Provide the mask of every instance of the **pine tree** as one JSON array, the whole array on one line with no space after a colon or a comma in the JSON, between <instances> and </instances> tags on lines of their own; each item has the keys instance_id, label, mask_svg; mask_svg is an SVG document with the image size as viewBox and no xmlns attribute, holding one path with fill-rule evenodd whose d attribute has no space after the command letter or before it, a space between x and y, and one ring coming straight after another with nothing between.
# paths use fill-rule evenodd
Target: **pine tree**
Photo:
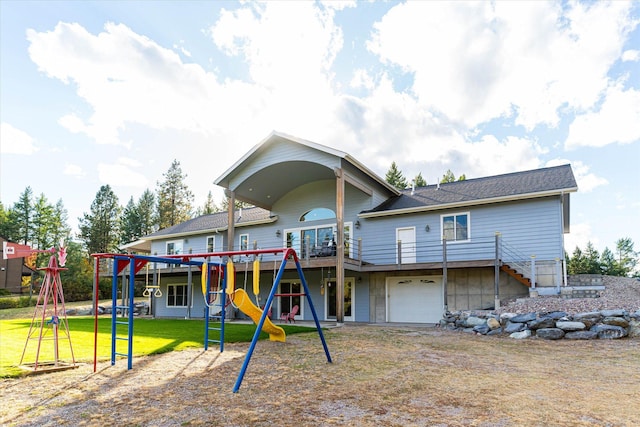
<instances>
[{"instance_id":1,"label":"pine tree","mask_svg":"<svg viewBox=\"0 0 640 427\"><path fill-rule=\"evenodd\" d=\"M157 230L155 218L156 217L155 212L156 199L154 194L148 189L143 192L143 193L139 199L137 205L137 211L139 218L140 236L144 236L152 233Z\"/></svg>"},{"instance_id":2,"label":"pine tree","mask_svg":"<svg viewBox=\"0 0 640 427\"><path fill-rule=\"evenodd\" d=\"M135 241L140 235L140 226L139 215L133 197L131 197L123 210L121 221L121 228L120 243L124 244Z\"/></svg>"},{"instance_id":3,"label":"pine tree","mask_svg":"<svg viewBox=\"0 0 640 427\"><path fill-rule=\"evenodd\" d=\"M13 225L14 234L9 238L23 244L30 244L32 239L33 225L32 226L33 212L33 193L31 187L28 186L19 197L19 201L15 203L13 207L9 212L9 218Z\"/></svg>"},{"instance_id":4,"label":"pine tree","mask_svg":"<svg viewBox=\"0 0 640 427\"><path fill-rule=\"evenodd\" d=\"M440 182L441 183L448 183L455 182L455 176L451 170L449 168L446 173L443 176Z\"/></svg>"},{"instance_id":5,"label":"pine tree","mask_svg":"<svg viewBox=\"0 0 640 427\"><path fill-rule=\"evenodd\" d=\"M213 198L212 192L210 191L209 191L205 202L199 213L201 214L199 215L206 215L218 212L218 209Z\"/></svg>"},{"instance_id":6,"label":"pine tree","mask_svg":"<svg viewBox=\"0 0 640 427\"><path fill-rule=\"evenodd\" d=\"M109 185L105 185L100 188L91 206L91 214L84 213L83 217L79 219L80 238L84 241L85 246L89 253L103 253L116 252L120 235L120 217L121 209L119 205L117 197Z\"/></svg>"},{"instance_id":7,"label":"pine tree","mask_svg":"<svg viewBox=\"0 0 640 427\"><path fill-rule=\"evenodd\" d=\"M401 190L407 188L408 184L406 179L398 168L398 167L395 161L393 161L390 167L385 176L385 181L397 188Z\"/></svg>"},{"instance_id":8,"label":"pine tree","mask_svg":"<svg viewBox=\"0 0 640 427\"><path fill-rule=\"evenodd\" d=\"M158 224L160 229L175 225L191 218L193 195L184 182L186 175L183 174L178 161L174 159L168 171L163 175L165 179L163 183L158 183Z\"/></svg>"},{"instance_id":9,"label":"pine tree","mask_svg":"<svg viewBox=\"0 0 640 427\"><path fill-rule=\"evenodd\" d=\"M427 186L427 183L420 172L413 180L415 187L423 187Z\"/></svg>"},{"instance_id":10,"label":"pine tree","mask_svg":"<svg viewBox=\"0 0 640 427\"><path fill-rule=\"evenodd\" d=\"M626 276L633 271L638 261L638 252L634 252L634 244L631 238L622 238L616 241L616 251L618 264L622 273L621 276Z\"/></svg>"}]
</instances>

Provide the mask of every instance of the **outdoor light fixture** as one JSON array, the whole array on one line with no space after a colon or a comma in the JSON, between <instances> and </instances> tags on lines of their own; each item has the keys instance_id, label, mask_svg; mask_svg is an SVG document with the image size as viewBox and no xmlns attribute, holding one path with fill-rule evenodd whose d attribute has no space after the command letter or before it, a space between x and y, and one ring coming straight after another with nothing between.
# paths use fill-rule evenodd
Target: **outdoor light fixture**
<instances>
[{"instance_id":1,"label":"outdoor light fixture","mask_svg":"<svg viewBox=\"0 0 640 427\"><path fill-rule=\"evenodd\" d=\"M276 237L279 237L277 238L281 237L281 232L278 228L278 230L276 230Z\"/></svg>"},{"instance_id":2,"label":"outdoor light fixture","mask_svg":"<svg viewBox=\"0 0 640 427\"><path fill-rule=\"evenodd\" d=\"M358 219L355 223L355 227L356 229L360 229L360 225L361 225L359 220Z\"/></svg>"},{"instance_id":3,"label":"outdoor light fixture","mask_svg":"<svg viewBox=\"0 0 640 427\"><path fill-rule=\"evenodd\" d=\"M425 228L425 231L428 232L430 231L430 226L427 224Z\"/></svg>"}]
</instances>

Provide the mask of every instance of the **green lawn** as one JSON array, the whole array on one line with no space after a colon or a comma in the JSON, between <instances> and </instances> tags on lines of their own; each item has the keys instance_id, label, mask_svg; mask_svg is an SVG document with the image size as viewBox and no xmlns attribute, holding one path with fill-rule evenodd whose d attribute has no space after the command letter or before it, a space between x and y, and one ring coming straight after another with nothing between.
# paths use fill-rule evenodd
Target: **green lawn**
<instances>
[{"instance_id":1,"label":"green lawn","mask_svg":"<svg viewBox=\"0 0 640 427\"><path fill-rule=\"evenodd\" d=\"M158 319L136 318L134 324L133 352L135 356L157 354L189 348L204 348L204 320ZM18 366L27 341L31 324L31 318L0 320L0 378L20 376L23 372ZM94 346L94 317L68 317L70 340L64 332L59 330L59 361L69 362L71 359L71 346L76 362L93 362ZM98 347L97 352L98 360L111 360L111 317L99 317L98 330ZM225 343L236 342L251 342L256 326L252 324L225 323ZM39 363L54 361L54 345L51 326L47 326L40 347ZM39 328L27 344L23 363L35 363L39 332ZM290 325L281 325L287 334L307 332L316 332L315 328ZM126 353L127 341L117 340L117 353ZM126 325L118 325L118 336L126 337ZM210 339L217 339L217 331L210 331ZM218 351L218 344L210 344L210 350ZM267 334L261 333L261 339L268 338Z\"/></svg>"}]
</instances>

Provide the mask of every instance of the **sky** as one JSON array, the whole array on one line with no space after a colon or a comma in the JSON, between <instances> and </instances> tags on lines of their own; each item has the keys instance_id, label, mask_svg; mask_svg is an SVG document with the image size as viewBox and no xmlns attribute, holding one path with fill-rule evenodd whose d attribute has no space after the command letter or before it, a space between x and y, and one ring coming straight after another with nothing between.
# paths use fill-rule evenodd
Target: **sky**
<instances>
[{"instance_id":1,"label":"sky","mask_svg":"<svg viewBox=\"0 0 640 427\"><path fill-rule=\"evenodd\" d=\"M272 1L268 2L200 1L0 1L0 199L6 209L15 204L27 186L53 204L61 199L69 214L69 223L77 233L78 218L89 212L100 186L109 184L124 207L132 196L136 202L147 188L154 192L175 159L179 162L197 207L203 205L210 190L219 205L224 193L212 182L274 130L347 152L383 178L394 160L408 181L419 173L433 185L449 170L468 179L570 163L580 189L571 195L571 231L564 239L568 253L591 242L600 253L606 247L614 250L616 240L629 236L640 251L640 2L572 1L553 2L377 1Z\"/></svg>"}]
</instances>

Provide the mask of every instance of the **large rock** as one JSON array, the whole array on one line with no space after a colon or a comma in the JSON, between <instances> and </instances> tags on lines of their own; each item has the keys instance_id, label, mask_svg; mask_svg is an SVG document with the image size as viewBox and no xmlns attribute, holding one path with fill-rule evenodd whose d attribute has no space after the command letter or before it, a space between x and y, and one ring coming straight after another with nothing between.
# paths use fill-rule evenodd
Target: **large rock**
<instances>
[{"instance_id":1,"label":"large rock","mask_svg":"<svg viewBox=\"0 0 640 427\"><path fill-rule=\"evenodd\" d=\"M586 325L582 322L574 321L560 321L556 322L556 328L560 328L566 332L583 330L586 329Z\"/></svg>"},{"instance_id":2,"label":"large rock","mask_svg":"<svg viewBox=\"0 0 640 427\"><path fill-rule=\"evenodd\" d=\"M563 338L565 334L564 330L557 328L541 328L536 331L536 336L543 339L554 340Z\"/></svg>"},{"instance_id":3,"label":"large rock","mask_svg":"<svg viewBox=\"0 0 640 427\"><path fill-rule=\"evenodd\" d=\"M619 326L607 325L601 324L591 326L590 330L598 333L598 338L603 339L616 339L628 336L628 333L626 329Z\"/></svg>"},{"instance_id":4,"label":"large rock","mask_svg":"<svg viewBox=\"0 0 640 427\"><path fill-rule=\"evenodd\" d=\"M520 314L510 318L509 321L513 323L526 323L536 319L537 315L535 312L530 312L532 313Z\"/></svg>"},{"instance_id":5,"label":"large rock","mask_svg":"<svg viewBox=\"0 0 640 427\"><path fill-rule=\"evenodd\" d=\"M623 317L628 315L627 311L623 309L614 309L612 310L601 310L600 313L601 313L603 317Z\"/></svg>"},{"instance_id":6,"label":"large rock","mask_svg":"<svg viewBox=\"0 0 640 427\"><path fill-rule=\"evenodd\" d=\"M478 325L473 327L473 331L480 334L485 335L491 330L487 324L485 323L486 324Z\"/></svg>"},{"instance_id":7,"label":"large rock","mask_svg":"<svg viewBox=\"0 0 640 427\"><path fill-rule=\"evenodd\" d=\"M528 322L528 328L534 330L545 328L554 328L556 322L553 318L545 316Z\"/></svg>"},{"instance_id":8,"label":"large rock","mask_svg":"<svg viewBox=\"0 0 640 427\"><path fill-rule=\"evenodd\" d=\"M628 321L623 317L605 317L602 321L602 323L608 325L619 326L625 328L629 327L629 321Z\"/></svg>"},{"instance_id":9,"label":"large rock","mask_svg":"<svg viewBox=\"0 0 640 427\"><path fill-rule=\"evenodd\" d=\"M486 322L490 329L493 330L497 329L501 327L501 323L496 319L492 317L487 319L487 322Z\"/></svg>"},{"instance_id":10,"label":"large rock","mask_svg":"<svg viewBox=\"0 0 640 427\"><path fill-rule=\"evenodd\" d=\"M577 331L569 332L565 333L564 337L565 339L580 340L586 340L597 339L599 334L595 331L585 330L581 330L583 331Z\"/></svg>"},{"instance_id":11,"label":"large rock","mask_svg":"<svg viewBox=\"0 0 640 427\"><path fill-rule=\"evenodd\" d=\"M466 319L465 323L467 327L472 327L484 325L486 324L486 319L481 318L476 316L471 316Z\"/></svg>"},{"instance_id":12,"label":"large rock","mask_svg":"<svg viewBox=\"0 0 640 427\"><path fill-rule=\"evenodd\" d=\"M513 323L509 320L505 326L504 331L506 333L512 333L519 332L525 329L526 325L523 323Z\"/></svg>"},{"instance_id":13,"label":"large rock","mask_svg":"<svg viewBox=\"0 0 640 427\"><path fill-rule=\"evenodd\" d=\"M531 331L527 329L519 332L515 332L511 334L510 333L510 338L519 339L525 339L531 337Z\"/></svg>"},{"instance_id":14,"label":"large rock","mask_svg":"<svg viewBox=\"0 0 640 427\"><path fill-rule=\"evenodd\" d=\"M637 320L633 319L629 322L628 335L630 337L640 337L640 320Z\"/></svg>"},{"instance_id":15,"label":"large rock","mask_svg":"<svg viewBox=\"0 0 640 427\"><path fill-rule=\"evenodd\" d=\"M562 311L553 311L555 312L550 312L545 314L542 316L541 317L547 318L551 318L555 320L558 320L567 317L568 315L566 312Z\"/></svg>"},{"instance_id":16,"label":"large rock","mask_svg":"<svg viewBox=\"0 0 640 427\"><path fill-rule=\"evenodd\" d=\"M600 312L585 312L583 313L579 313L573 316L573 320L576 321L583 322L587 329L601 321L603 317Z\"/></svg>"}]
</instances>

